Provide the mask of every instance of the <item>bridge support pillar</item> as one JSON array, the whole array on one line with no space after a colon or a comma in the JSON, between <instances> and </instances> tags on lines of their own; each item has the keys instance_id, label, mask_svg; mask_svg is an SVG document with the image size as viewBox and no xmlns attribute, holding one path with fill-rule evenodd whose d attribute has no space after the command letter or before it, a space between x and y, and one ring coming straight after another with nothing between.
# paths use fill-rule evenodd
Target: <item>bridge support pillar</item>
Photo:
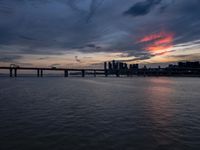
<instances>
[{"instance_id":1,"label":"bridge support pillar","mask_svg":"<svg viewBox=\"0 0 200 150\"><path fill-rule=\"evenodd\" d=\"M68 70L65 70L64 73L64 77L68 77L69 75L69 74Z\"/></svg>"},{"instance_id":2,"label":"bridge support pillar","mask_svg":"<svg viewBox=\"0 0 200 150\"><path fill-rule=\"evenodd\" d=\"M43 70L41 68L40 73L40 77L43 77Z\"/></svg>"},{"instance_id":3,"label":"bridge support pillar","mask_svg":"<svg viewBox=\"0 0 200 150\"><path fill-rule=\"evenodd\" d=\"M85 77L85 70L82 70L82 77Z\"/></svg>"},{"instance_id":4,"label":"bridge support pillar","mask_svg":"<svg viewBox=\"0 0 200 150\"><path fill-rule=\"evenodd\" d=\"M15 67L14 72L14 77L17 77L17 69Z\"/></svg>"},{"instance_id":5,"label":"bridge support pillar","mask_svg":"<svg viewBox=\"0 0 200 150\"><path fill-rule=\"evenodd\" d=\"M11 69L10 67L10 77L13 77L13 72L12 74L13 70L12 67Z\"/></svg>"},{"instance_id":6,"label":"bridge support pillar","mask_svg":"<svg viewBox=\"0 0 200 150\"><path fill-rule=\"evenodd\" d=\"M37 69L37 77L40 77L40 71L41 70Z\"/></svg>"}]
</instances>

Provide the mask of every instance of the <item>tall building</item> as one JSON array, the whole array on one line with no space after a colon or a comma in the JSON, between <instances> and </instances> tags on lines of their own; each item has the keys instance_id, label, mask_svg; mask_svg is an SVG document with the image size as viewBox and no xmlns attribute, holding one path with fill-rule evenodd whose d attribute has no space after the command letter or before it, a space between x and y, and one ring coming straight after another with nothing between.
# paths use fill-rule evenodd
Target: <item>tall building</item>
<instances>
[{"instance_id":1,"label":"tall building","mask_svg":"<svg viewBox=\"0 0 200 150\"><path fill-rule=\"evenodd\" d=\"M128 64L118 61L113 60L109 62L104 62L104 67L106 70L108 64L108 69L110 73L113 73L117 71L120 71L121 73L125 73L129 70L132 71L130 70L135 70L139 69L139 65L137 64L130 64L128 68Z\"/></svg>"}]
</instances>

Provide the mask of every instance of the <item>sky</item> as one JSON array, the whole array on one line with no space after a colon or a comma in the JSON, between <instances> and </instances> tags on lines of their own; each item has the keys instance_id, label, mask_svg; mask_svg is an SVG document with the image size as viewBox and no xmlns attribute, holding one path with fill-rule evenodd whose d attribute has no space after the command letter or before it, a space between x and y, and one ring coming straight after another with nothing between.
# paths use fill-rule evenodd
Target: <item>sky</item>
<instances>
[{"instance_id":1,"label":"sky","mask_svg":"<svg viewBox=\"0 0 200 150\"><path fill-rule=\"evenodd\" d=\"M200 61L200 0L0 0L0 66L7 66L11 64L17 64L21 66L36 66L53 67L96 68L103 67L103 61L117 60L131 64L133 63L146 64L151 66L156 65L166 65L170 63L175 63L179 61Z\"/></svg>"}]
</instances>

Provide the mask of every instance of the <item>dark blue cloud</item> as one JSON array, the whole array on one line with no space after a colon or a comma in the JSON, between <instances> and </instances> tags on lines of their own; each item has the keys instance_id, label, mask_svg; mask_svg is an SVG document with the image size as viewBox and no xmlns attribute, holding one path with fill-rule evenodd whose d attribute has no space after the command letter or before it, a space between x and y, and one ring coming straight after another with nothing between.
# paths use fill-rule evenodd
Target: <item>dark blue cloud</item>
<instances>
[{"instance_id":1,"label":"dark blue cloud","mask_svg":"<svg viewBox=\"0 0 200 150\"><path fill-rule=\"evenodd\" d=\"M0 0L0 53L1 57L5 56L2 60L9 60L5 52L8 48L9 54L14 56L19 55L31 54L38 55L61 55L68 52L75 52L90 53L103 52L108 53L113 52L128 53L128 56L134 56L141 59L146 59L154 57L147 52L144 54L145 51L143 46L137 43L138 39L152 33L156 33L163 30L173 32L175 36L174 41L174 45L183 44L187 42L191 43L200 39L200 17L199 0L182 0L178 1L172 0L131 0L127 1L117 0L37 0ZM128 18L127 15L133 16Z\"/></svg>"},{"instance_id":2,"label":"dark blue cloud","mask_svg":"<svg viewBox=\"0 0 200 150\"><path fill-rule=\"evenodd\" d=\"M124 13L125 15L138 16L142 16L148 14L156 5L160 4L162 0L145 0L147 1L138 2L135 4L130 8L126 11Z\"/></svg>"}]
</instances>

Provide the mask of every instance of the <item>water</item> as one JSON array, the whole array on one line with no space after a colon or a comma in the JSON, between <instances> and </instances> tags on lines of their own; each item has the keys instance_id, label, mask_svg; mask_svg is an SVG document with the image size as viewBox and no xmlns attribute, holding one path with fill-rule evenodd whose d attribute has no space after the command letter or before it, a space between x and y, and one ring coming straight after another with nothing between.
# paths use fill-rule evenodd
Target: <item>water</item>
<instances>
[{"instance_id":1,"label":"water","mask_svg":"<svg viewBox=\"0 0 200 150\"><path fill-rule=\"evenodd\" d=\"M0 150L34 150L38 149L49 150L140 150L200 150L200 78L84 78L48 78L19 78L15 79L5 78L0 78Z\"/></svg>"}]
</instances>

